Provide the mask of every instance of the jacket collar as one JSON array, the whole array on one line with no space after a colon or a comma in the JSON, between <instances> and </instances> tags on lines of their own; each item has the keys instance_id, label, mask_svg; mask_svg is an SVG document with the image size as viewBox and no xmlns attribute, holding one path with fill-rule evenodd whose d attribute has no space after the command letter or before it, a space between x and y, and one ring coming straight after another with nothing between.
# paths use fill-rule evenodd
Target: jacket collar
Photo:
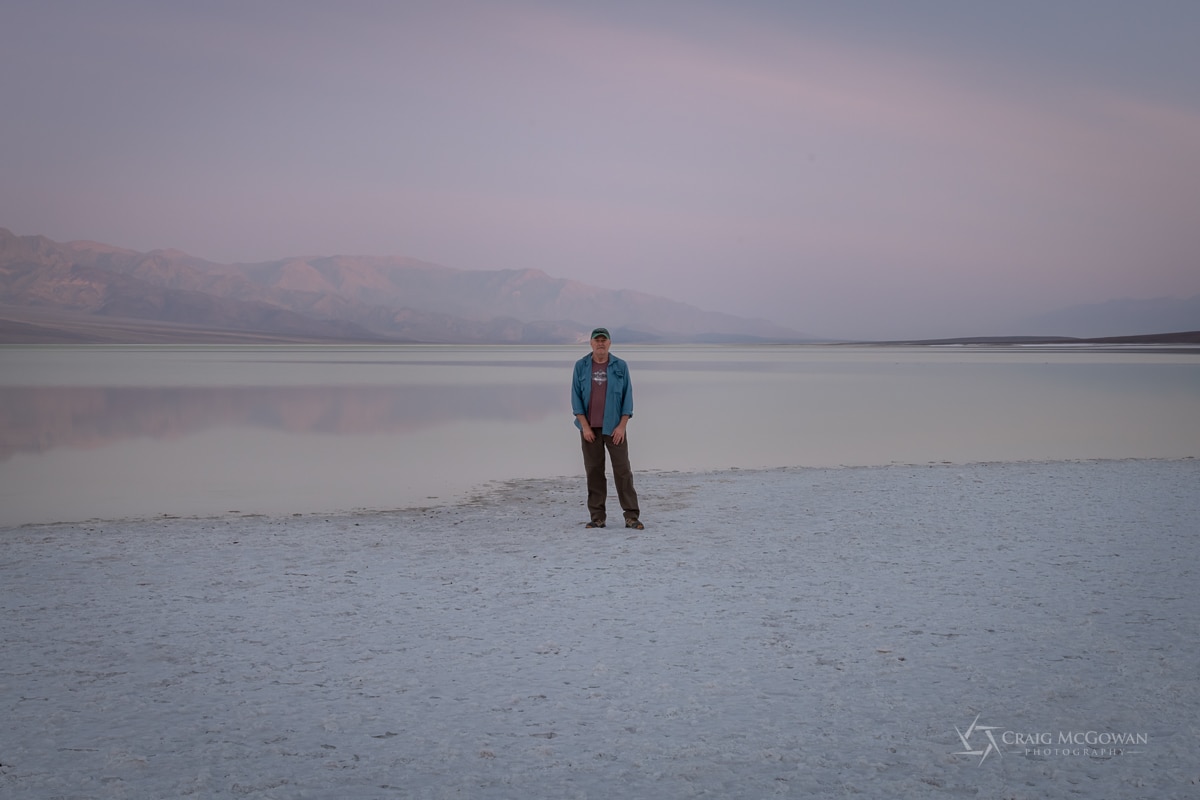
<instances>
[{"instance_id":1,"label":"jacket collar","mask_svg":"<svg viewBox=\"0 0 1200 800\"><path fill-rule=\"evenodd\" d=\"M606 365L610 366L621 363L621 360L616 356L610 353ZM589 353L585 356L591 363L595 363L594 353Z\"/></svg>"}]
</instances>

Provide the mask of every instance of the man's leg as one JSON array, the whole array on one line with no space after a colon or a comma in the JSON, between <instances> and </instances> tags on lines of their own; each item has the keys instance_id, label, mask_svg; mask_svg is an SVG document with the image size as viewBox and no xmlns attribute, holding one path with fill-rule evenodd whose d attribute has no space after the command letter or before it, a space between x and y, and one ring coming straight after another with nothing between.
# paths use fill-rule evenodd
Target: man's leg
<instances>
[{"instance_id":1,"label":"man's leg","mask_svg":"<svg viewBox=\"0 0 1200 800\"><path fill-rule=\"evenodd\" d=\"M591 522L597 524L605 524L606 517L607 482L605 472L605 443L600 429L596 428L593 442L587 442L581 434L581 439L588 494L587 504Z\"/></svg>"},{"instance_id":2,"label":"man's leg","mask_svg":"<svg viewBox=\"0 0 1200 800\"><path fill-rule=\"evenodd\" d=\"M604 437L611 461L614 475L614 481L619 501L623 511L626 523L638 521L640 514L639 503L633 482L633 474L628 453L628 437L624 438L620 444L613 444L611 437Z\"/></svg>"}]
</instances>

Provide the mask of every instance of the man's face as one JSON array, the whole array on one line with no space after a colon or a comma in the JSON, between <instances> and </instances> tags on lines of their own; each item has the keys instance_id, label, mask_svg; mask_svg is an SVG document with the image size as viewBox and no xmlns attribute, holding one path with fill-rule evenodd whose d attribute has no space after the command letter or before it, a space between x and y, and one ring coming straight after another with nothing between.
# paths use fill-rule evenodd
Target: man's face
<instances>
[{"instance_id":1,"label":"man's face","mask_svg":"<svg viewBox=\"0 0 1200 800\"><path fill-rule=\"evenodd\" d=\"M603 336L598 336L591 339L591 346L594 359L602 363L607 360L608 356L610 342L608 338Z\"/></svg>"}]
</instances>

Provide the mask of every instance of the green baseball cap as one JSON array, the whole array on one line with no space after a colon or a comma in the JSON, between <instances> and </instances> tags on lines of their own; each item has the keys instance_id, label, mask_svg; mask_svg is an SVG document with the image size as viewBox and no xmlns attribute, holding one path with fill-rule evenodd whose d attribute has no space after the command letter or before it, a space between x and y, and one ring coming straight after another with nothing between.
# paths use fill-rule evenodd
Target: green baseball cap
<instances>
[{"instance_id":1,"label":"green baseball cap","mask_svg":"<svg viewBox=\"0 0 1200 800\"><path fill-rule=\"evenodd\" d=\"M607 339L612 339L607 328L600 327L593 330L590 338L594 339L600 337Z\"/></svg>"}]
</instances>

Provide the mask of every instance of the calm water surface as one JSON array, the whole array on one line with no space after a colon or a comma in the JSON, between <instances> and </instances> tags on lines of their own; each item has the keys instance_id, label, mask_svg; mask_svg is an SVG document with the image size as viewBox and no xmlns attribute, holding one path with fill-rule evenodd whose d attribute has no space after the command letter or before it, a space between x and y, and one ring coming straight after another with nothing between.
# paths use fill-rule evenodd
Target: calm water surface
<instances>
[{"instance_id":1,"label":"calm water surface","mask_svg":"<svg viewBox=\"0 0 1200 800\"><path fill-rule=\"evenodd\" d=\"M569 403L571 365L587 347L356 346L218 347L189 346L31 347L0 347L0 525L157 515L272 514L403 507L452 501L497 480L583 474ZM1200 354L1193 349L987 348L879 348L832 346L621 346L612 351L630 362L637 401L629 438L635 470L673 470L1049 459L1193 457L1200 455Z\"/></svg>"}]
</instances>

